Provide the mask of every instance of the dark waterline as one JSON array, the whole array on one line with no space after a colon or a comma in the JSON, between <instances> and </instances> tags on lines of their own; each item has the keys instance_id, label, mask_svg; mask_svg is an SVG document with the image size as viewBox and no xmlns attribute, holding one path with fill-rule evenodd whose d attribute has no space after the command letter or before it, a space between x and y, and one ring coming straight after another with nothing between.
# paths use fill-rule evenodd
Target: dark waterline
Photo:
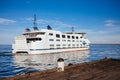
<instances>
[{"instance_id":1,"label":"dark waterline","mask_svg":"<svg viewBox=\"0 0 120 80\"><path fill-rule=\"evenodd\" d=\"M73 52L65 53L50 54L40 55L30 55L24 54L18 55L14 55L11 53L12 47L11 45L0 45L0 78L2 78L16 75L23 74L29 72L41 71L44 70L56 67L57 65L57 59L60 57L64 58L65 62L65 65L68 65L70 63L75 64L79 63L84 62L94 61L102 59L106 57L111 58L120 59L120 45L105 44L99 45L101 44L90 45L90 50L88 51Z\"/></svg>"}]
</instances>

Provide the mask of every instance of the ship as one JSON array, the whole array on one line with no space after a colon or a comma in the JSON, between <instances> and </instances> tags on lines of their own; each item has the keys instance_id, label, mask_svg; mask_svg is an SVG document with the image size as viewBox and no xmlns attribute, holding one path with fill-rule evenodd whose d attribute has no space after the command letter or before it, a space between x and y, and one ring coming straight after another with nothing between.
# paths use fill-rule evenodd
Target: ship
<instances>
[{"instance_id":1,"label":"ship","mask_svg":"<svg viewBox=\"0 0 120 80\"><path fill-rule=\"evenodd\" d=\"M20 36L15 36L14 41L12 45L12 53L14 54L19 53L17 54L21 53L34 54L38 54L55 53L60 53L65 52L78 51L89 50L90 46L90 42L85 36L86 33L84 32L74 32L73 28L72 26L72 31L70 32L63 32L55 30L52 29L50 25L48 25L46 29L41 29L39 30L37 26L36 28L36 15L34 15L34 26L32 31L28 28L26 28Z\"/></svg>"}]
</instances>

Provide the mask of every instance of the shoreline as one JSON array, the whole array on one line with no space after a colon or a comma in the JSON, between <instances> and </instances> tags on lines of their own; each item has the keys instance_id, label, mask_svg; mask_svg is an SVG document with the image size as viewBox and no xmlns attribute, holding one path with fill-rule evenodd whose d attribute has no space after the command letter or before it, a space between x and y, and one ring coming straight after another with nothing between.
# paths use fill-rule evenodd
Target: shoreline
<instances>
[{"instance_id":1,"label":"shoreline","mask_svg":"<svg viewBox=\"0 0 120 80\"><path fill-rule=\"evenodd\" d=\"M34 72L18 75L12 77L4 78L0 78L0 80L119 80L120 78L120 59L116 59L106 58L104 59L92 62L86 62L77 64L73 64L72 66L72 64L68 66L65 66L65 71L61 72L57 72L57 69L55 68L42 71L38 72Z\"/></svg>"}]
</instances>

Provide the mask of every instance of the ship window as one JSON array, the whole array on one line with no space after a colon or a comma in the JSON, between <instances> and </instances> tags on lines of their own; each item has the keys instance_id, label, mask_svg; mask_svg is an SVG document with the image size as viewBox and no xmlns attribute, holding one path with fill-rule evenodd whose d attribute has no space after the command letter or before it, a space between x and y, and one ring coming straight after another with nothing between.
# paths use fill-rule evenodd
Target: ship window
<instances>
[{"instance_id":1,"label":"ship window","mask_svg":"<svg viewBox=\"0 0 120 80\"><path fill-rule=\"evenodd\" d=\"M68 36L67 34L67 38L70 38L69 34Z\"/></svg>"},{"instance_id":2,"label":"ship window","mask_svg":"<svg viewBox=\"0 0 120 80\"><path fill-rule=\"evenodd\" d=\"M28 35L31 37L34 37L38 35L35 33L33 33Z\"/></svg>"},{"instance_id":3,"label":"ship window","mask_svg":"<svg viewBox=\"0 0 120 80\"><path fill-rule=\"evenodd\" d=\"M65 35L62 35L62 38L65 38Z\"/></svg>"},{"instance_id":4,"label":"ship window","mask_svg":"<svg viewBox=\"0 0 120 80\"><path fill-rule=\"evenodd\" d=\"M60 48L60 44L55 45L58 47L56 48Z\"/></svg>"},{"instance_id":5,"label":"ship window","mask_svg":"<svg viewBox=\"0 0 120 80\"><path fill-rule=\"evenodd\" d=\"M54 47L54 44L50 44L50 47Z\"/></svg>"},{"instance_id":6,"label":"ship window","mask_svg":"<svg viewBox=\"0 0 120 80\"><path fill-rule=\"evenodd\" d=\"M53 33L49 33L50 36L53 36Z\"/></svg>"},{"instance_id":7,"label":"ship window","mask_svg":"<svg viewBox=\"0 0 120 80\"><path fill-rule=\"evenodd\" d=\"M43 40L41 38L37 38L37 40Z\"/></svg>"},{"instance_id":8,"label":"ship window","mask_svg":"<svg viewBox=\"0 0 120 80\"><path fill-rule=\"evenodd\" d=\"M60 39L55 40L58 41L60 41Z\"/></svg>"},{"instance_id":9,"label":"ship window","mask_svg":"<svg viewBox=\"0 0 120 80\"><path fill-rule=\"evenodd\" d=\"M64 45L63 48L66 48Z\"/></svg>"},{"instance_id":10,"label":"ship window","mask_svg":"<svg viewBox=\"0 0 120 80\"><path fill-rule=\"evenodd\" d=\"M70 42L70 40L67 41Z\"/></svg>"},{"instance_id":11,"label":"ship window","mask_svg":"<svg viewBox=\"0 0 120 80\"><path fill-rule=\"evenodd\" d=\"M30 43L31 41L35 41L33 42L37 41L41 41L43 39L41 38L27 38L27 43Z\"/></svg>"},{"instance_id":12,"label":"ship window","mask_svg":"<svg viewBox=\"0 0 120 80\"><path fill-rule=\"evenodd\" d=\"M44 32L40 32L42 33L38 33L36 34L44 35L46 33Z\"/></svg>"},{"instance_id":13,"label":"ship window","mask_svg":"<svg viewBox=\"0 0 120 80\"><path fill-rule=\"evenodd\" d=\"M68 48L72 48L70 46L72 45L68 44Z\"/></svg>"},{"instance_id":14,"label":"ship window","mask_svg":"<svg viewBox=\"0 0 120 80\"><path fill-rule=\"evenodd\" d=\"M58 34L55 35L57 36L55 37L60 38L60 35Z\"/></svg>"},{"instance_id":15,"label":"ship window","mask_svg":"<svg viewBox=\"0 0 120 80\"><path fill-rule=\"evenodd\" d=\"M66 44L63 44L63 46L66 46Z\"/></svg>"},{"instance_id":16,"label":"ship window","mask_svg":"<svg viewBox=\"0 0 120 80\"><path fill-rule=\"evenodd\" d=\"M43 39L41 38L27 38L28 41L41 41Z\"/></svg>"},{"instance_id":17,"label":"ship window","mask_svg":"<svg viewBox=\"0 0 120 80\"><path fill-rule=\"evenodd\" d=\"M53 45L55 44L50 44L51 47L55 46Z\"/></svg>"},{"instance_id":18,"label":"ship window","mask_svg":"<svg viewBox=\"0 0 120 80\"><path fill-rule=\"evenodd\" d=\"M54 39L49 39L49 41L54 41Z\"/></svg>"},{"instance_id":19,"label":"ship window","mask_svg":"<svg viewBox=\"0 0 120 80\"><path fill-rule=\"evenodd\" d=\"M76 39L78 39L78 36L76 36Z\"/></svg>"},{"instance_id":20,"label":"ship window","mask_svg":"<svg viewBox=\"0 0 120 80\"><path fill-rule=\"evenodd\" d=\"M75 48L75 44L73 44L72 47Z\"/></svg>"},{"instance_id":21,"label":"ship window","mask_svg":"<svg viewBox=\"0 0 120 80\"><path fill-rule=\"evenodd\" d=\"M74 36L72 36L72 39L74 39Z\"/></svg>"},{"instance_id":22,"label":"ship window","mask_svg":"<svg viewBox=\"0 0 120 80\"><path fill-rule=\"evenodd\" d=\"M54 49L54 44L50 44L50 49Z\"/></svg>"},{"instance_id":23,"label":"ship window","mask_svg":"<svg viewBox=\"0 0 120 80\"><path fill-rule=\"evenodd\" d=\"M69 43L68 46L71 46Z\"/></svg>"},{"instance_id":24,"label":"ship window","mask_svg":"<svg viewBox=\"0 0 120 80\"><path fill-rule=\"evenodd\" d=\"M57 44L57 46L60 46L60 44Z\"/></svg>"},{"instance_id":25,"label":"ship window","mask_svg":"<svg viewBox=\"0 0 120 80\"><path fill-rule=\"evenodd\" d=\"M61 40L64 42L66 42L66 40Z\"/></svg>"}]
</instances>

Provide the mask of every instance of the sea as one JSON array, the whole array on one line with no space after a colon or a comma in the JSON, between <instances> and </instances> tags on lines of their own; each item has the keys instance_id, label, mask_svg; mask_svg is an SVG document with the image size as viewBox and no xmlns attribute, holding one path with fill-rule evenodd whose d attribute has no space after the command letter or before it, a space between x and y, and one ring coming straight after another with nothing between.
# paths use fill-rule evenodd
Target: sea
<instances>
[{"instance_id":1,"label":"sea","mask_svg":"<svg viewBox=\"0 0 120 80\"><path fill-rule=\"evenodd\" d=\"M116 44L93 44L90 46L90 50L82 51L71 52L59 53L43 54L32 55L28 54L17 54L13 55L12 52L12 46L10 45L0 45L0 78L4 78L13 76L23 74L30 72L35 72L49 69L54 68L58 67L57 66L57 61L59 58L63 58L64 60L64 65L66 66L70 64L76 64L86 62L91 62L102 59L106 57L111 58L120 59L120 45Z\"/></svg>"}]
</instances>

